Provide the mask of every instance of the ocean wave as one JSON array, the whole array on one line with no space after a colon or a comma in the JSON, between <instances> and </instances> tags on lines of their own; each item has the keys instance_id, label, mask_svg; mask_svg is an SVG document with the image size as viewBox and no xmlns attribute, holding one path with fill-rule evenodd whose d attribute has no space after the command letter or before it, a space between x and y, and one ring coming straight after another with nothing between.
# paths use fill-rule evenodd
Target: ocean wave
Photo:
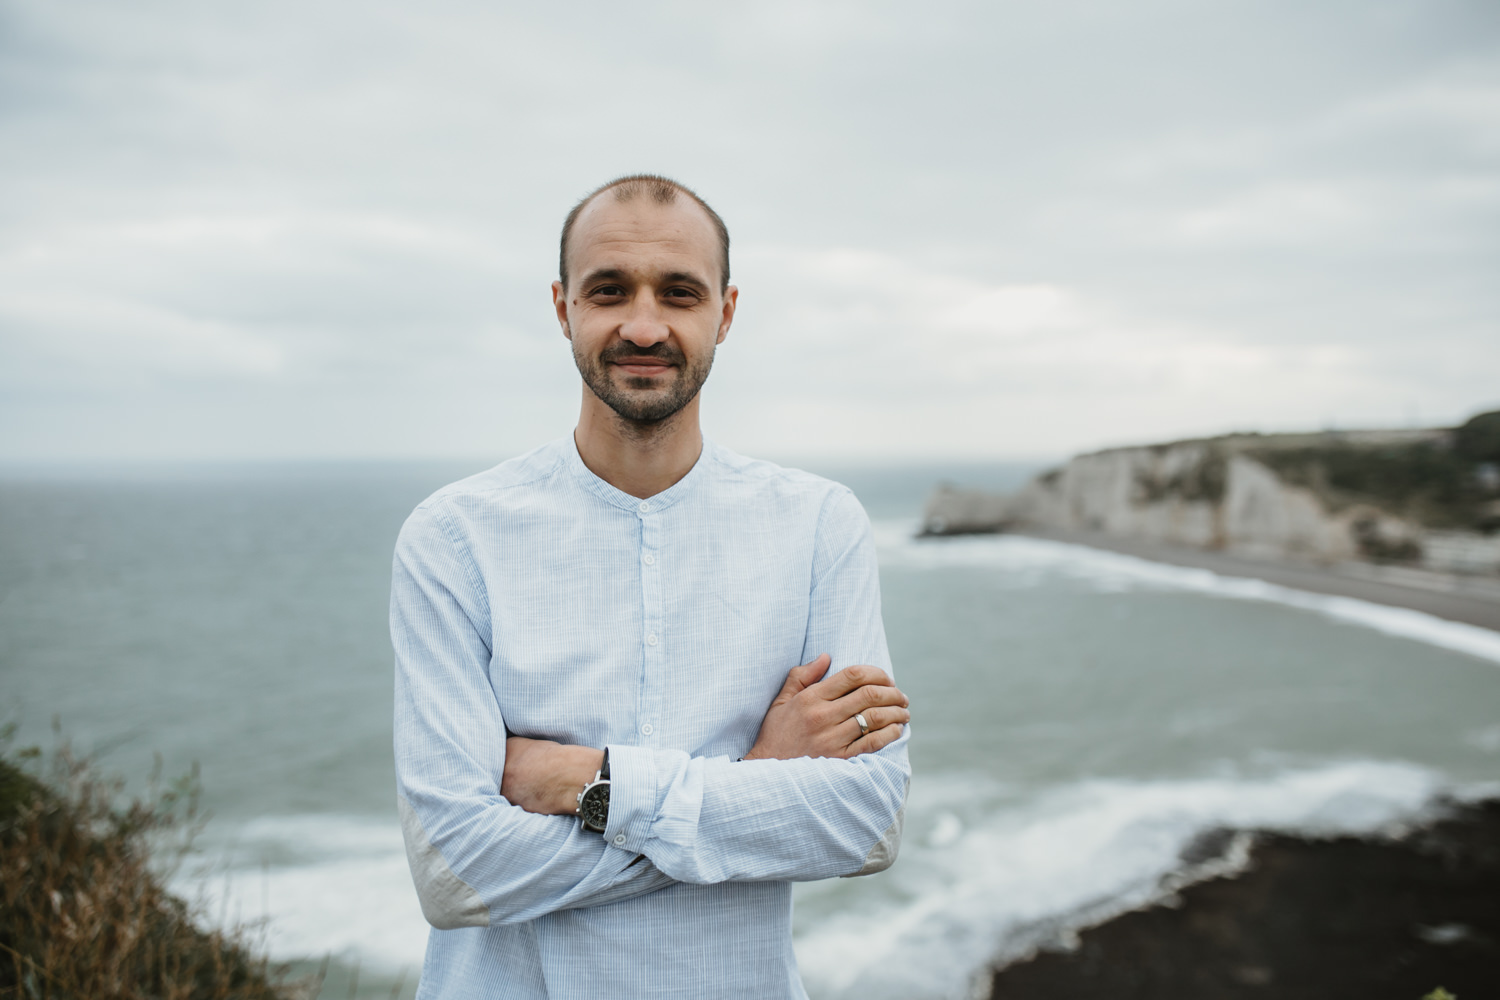
<instances>
[{"instance_id":1,"label":"ocean wave","mask_svg":"<svg viewBox=\"0 0 1500 1000\"><path fill-rule=\"evenodd\" d=\"M1143 904L1171 890L1164 877L1183 869L1183 851L1203 833L1220 827L1273 829L1314 834L1366 833L1417 817L1444 788L1436 773L1413 765L1364 761L1338 763L1257 777L1222 776L1160 781L1087 781L1028 793L979 776L934 775L914 784L901 862L877 879L836 880L799 886L796 947L805 982L815 1000L962 997L977 969L1063 939L1078 928ZM427 932L408 873L396 821L335 816L265 818L235 829L232 841L206 847L220 861L210 873L179 877L177 888L226 921L263 921L265 944L277 960L334 955L388 973L420 970Z\"/></svg>"},{"instance_id":2,"label":"ocean wave","mask_svg":"<svg viewBox=\"0 0 1500 1000\"><path fill-rule=\"evenodd\" d=\"M330 814L261 818L234 828L229 839L199 843L207 864L179 874L173 888L221 924L249 924L275 960L338 956L394 974L406 968L414 978L424 955L428 926L422 915L408 867L398 821Z\"/></svg>"},{"instance_id":3,"label":"ocean wave","mask_svg":"<svg viewBox=\"0 0 1500 1000\"><path fill-rule=\"evenodd\" d=\"M1216 856L1187 864L1183 855L1208 832L1223 829L1267 829L1315 835L1371 833L1419 817L1443 787L1435 774L1412 764L1346 762L1259 778L1213 778L1152 782L1091 781L1058 788L965 822L960 816L974 789L966 782L945 778L914 786L913 815L899 865L856 905L844 882L799 887L805 927L795 945L809 993L819 1000L932 1000L969 996L977 974L994 962L1015 959L1039 947L1066 944L1078 930L1171 894L1195 866L1199 875L1222 872L1243 861L1230 841Z\"/></svg>"},{"instance_id":4,"label":"ocean wave","mask_svg":"<svg viewBox=\"0 0 1500 1000\"><path fill-rule=\"evenodd\" d=\"M910 522L877 522L876 535L882 566L922 569L957 567L985 567L1005 571L1023 585L1043 573L1063 575L1097 591L1116 592L1148 588L1188 591L1219 598L1268 602L1318 614L1330 619L1500 663L1500 632L1438 617L1422 612L1350 598L1307 592L1251 578L1226 576L1204 569L1175 566L1079 545L1012 535L974 536L937 540L916 540Z\"/></svg>"}]
</instances>

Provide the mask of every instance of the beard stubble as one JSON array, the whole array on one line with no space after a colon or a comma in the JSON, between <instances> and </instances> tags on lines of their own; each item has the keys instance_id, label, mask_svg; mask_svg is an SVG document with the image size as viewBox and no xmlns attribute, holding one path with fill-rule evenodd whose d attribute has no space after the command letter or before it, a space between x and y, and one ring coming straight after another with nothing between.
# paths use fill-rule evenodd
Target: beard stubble
<instances>
[{"instance_id":1,"label":"beard stubble","mask_svg":"<svg viewBox=\"0 0 1500 1000\"><path fill-rule=\"evenodd\" d=\"M580 355L575 341L573 353L576 365L584 381L593 393L622 419L634 425L648 427L658 425L674 416L695 398L708 376L713 363L713 351L700 361L690 364L679 349L666 343L654 344L644 348L627 343L614 344L592 358ZM612 362L625 358L651 358L674 366L675 373L665 387L658 387L658 379L626 376L620 386L613 377Z\"/></svg>"}]
</instances>

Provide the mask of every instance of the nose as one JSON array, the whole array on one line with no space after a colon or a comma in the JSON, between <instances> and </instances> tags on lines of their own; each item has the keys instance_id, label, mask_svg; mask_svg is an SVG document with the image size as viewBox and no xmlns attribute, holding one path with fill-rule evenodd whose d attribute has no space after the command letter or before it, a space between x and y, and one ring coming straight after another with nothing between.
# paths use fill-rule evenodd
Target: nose
<instances>
[{"instance_id":1,"label":"nose","mask_svg":"<svg viewBox=\"0 0 1500 1000\"><path fill-rule=\"evenodd\" d=\"M653 294L635 295L629 312L619 331L622 338L640 347L647 347L668 339L670 332L661 306Z\"/></svg>"}]
</instances>

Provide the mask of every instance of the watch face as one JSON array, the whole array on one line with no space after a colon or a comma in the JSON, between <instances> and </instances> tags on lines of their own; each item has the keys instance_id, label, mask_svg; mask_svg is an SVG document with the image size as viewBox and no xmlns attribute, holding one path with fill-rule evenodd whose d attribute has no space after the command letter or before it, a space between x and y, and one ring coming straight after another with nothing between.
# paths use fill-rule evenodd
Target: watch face
<instances>
[{"instance_id":1,"label":"watch face","mask_svg":"<svg viewBox=\"0 0 1500 1000\"><path fill-rule=\"evenodd\" d=\"M609 782L605 780L591 784L582 794L578 809L578 814L585 829L601 832L607 827L609 807Z\"/></svg>"}]
</instances>

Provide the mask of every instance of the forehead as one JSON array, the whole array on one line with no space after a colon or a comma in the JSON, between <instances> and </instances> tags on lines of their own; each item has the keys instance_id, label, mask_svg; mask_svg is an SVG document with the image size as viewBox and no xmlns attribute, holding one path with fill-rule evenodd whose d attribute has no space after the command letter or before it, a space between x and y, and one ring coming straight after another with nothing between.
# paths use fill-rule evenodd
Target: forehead
<instances>
[{"instance_id":1,"label":"forehead","mask_svg":"<svg viewBox=\"0 0 1500 1000\"><path fill-rule=\"evenodd\" d=\"M701 274L705 282L717 285L720 252L716 231L706 212L689 197L679 196L673 203L661 204L645 194L622 203L607 191L588 204L578 218L570 237L569 262L575 276L602 268L659 271L685 271Z\"/></svg>"}]
</instances>

